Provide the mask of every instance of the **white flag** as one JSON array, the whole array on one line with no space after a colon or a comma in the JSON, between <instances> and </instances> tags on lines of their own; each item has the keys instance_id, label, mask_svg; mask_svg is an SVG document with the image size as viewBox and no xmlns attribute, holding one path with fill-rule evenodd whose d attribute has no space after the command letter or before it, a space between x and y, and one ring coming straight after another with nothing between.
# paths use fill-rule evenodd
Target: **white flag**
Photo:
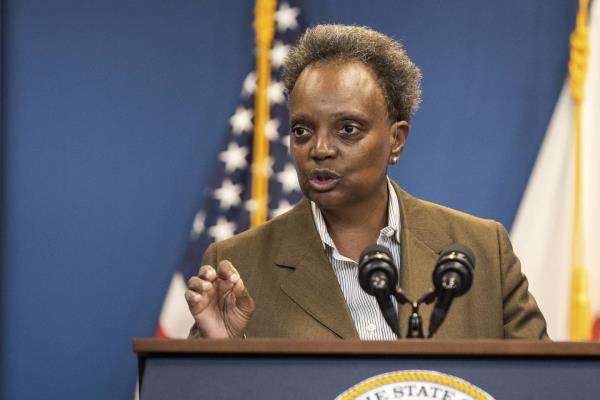
<instances>
[{"instance_id":1,"label":"white flag","mask_svg":"<svg viewBox=\"0 0 600 400\"><path fill-rule=\"evenodd\" d=\"M523 264L523 270L528 277L531 285L530 290L536 298L548 322L549 334L554 340L567 340L569 332L571 249L573 203L574 145L574 126L573 103L566 83L558 101L514 223L511 235L514 247ZM596 333L599 326L600 308L600 1L594 1L590 13L590 50L585 88L582 122L583 158L582 185L584 237L584 265L587 269L592 315L596 322Z\"/></svg>"}]
</instances>

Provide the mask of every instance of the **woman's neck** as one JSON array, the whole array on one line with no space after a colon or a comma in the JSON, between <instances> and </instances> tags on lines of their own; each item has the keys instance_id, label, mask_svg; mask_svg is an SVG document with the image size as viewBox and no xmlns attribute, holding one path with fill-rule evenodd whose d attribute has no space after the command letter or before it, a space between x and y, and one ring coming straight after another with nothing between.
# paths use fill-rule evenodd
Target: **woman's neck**
<instances>
[{"instance_id":1,"label":"woman's neck","mask_svg":"<svg viewBox=\"0 0 600 400\"><path fill-rule=\"evenodd\" d=\"M366 201L347 208L337 208L333 210L322 210L329 234L333 240L339 252L345 256L357 261L364 248L377 242L381 229L387 225L388 213L388 189L387 181L385 186L378 195L374 193L370 201Z\"/></svg>"}]
</instances>

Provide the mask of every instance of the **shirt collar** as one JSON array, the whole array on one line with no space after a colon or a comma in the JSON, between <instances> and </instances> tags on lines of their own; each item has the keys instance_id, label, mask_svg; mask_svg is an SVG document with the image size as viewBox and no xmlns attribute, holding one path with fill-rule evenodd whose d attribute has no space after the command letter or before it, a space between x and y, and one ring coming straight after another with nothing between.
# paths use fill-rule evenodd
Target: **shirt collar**
<instances>
[{"instance_id":1,"label":"shirt collar","mask_svg":"<svg viewBox=\"0 0 600 400\"><path fill-rule=\"evenodd\" d=\"M394 236L395 240L399 245L400 241L400 210L398 197L393 187L389 178L387 178L388 186L388 221L387 226L380 231L380 236L385 236L389 237ZM324 218L320 209L313 201L310 201L311 207L312 215L324 248L327 246L331 247L336 254L338 252L334 242L328 233Z\"/></svg>"}]
</instances>

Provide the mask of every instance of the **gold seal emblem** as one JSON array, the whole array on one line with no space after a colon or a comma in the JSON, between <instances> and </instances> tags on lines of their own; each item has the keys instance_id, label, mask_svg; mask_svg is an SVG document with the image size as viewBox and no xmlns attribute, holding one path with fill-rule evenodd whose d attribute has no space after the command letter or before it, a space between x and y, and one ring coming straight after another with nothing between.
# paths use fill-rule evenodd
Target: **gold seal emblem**
<instances>
[{"instance_id":1,"label":"gold seal emblem","mask_svg":"<svg viewBox=\"0 0 600 400\"><path fill-rule=\"evenodd\" d=\"M464 380L453 376L434 371L420 370L408 370L387 373L375 376L362 381L338 396L335 400L384 400L401 399L408 400L417 399L422 400L426 399L437 400L495 400L488 393Z\"/></svg>"}]
</instances>

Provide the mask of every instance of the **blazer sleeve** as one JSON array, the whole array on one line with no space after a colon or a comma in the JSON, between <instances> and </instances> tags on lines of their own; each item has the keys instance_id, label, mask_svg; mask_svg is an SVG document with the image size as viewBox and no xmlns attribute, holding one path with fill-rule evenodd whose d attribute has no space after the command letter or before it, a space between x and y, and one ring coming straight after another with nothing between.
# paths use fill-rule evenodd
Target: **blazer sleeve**
<instances>
[{"instance_id":1,"label":"blazer sleeve","mask_svg":"<svg viewBox=\"0 0 600 400\"><path fill-rule=\"evenodd\" d=\"M202 258L201 264L199 268L203 265L210 265L216 268L217 262L217 252L216 243L211 243L205 252ZM188 336L188 339L198 339L202 337L195 323L190 329Z\"/></svg>"},{"instance_id":2,"label":"blazer sleeve","mask_svg":"<svg viewBox=\"0 0 600 400\"><path fill-rule=\"evenodd\" d=\"M529 292L527 279L521 271L521 264L514 252L507 232L501 224L497 222L497 231L499 246L499 257L501 269L501 278L503 305L503 315L504 335L505 339L549 339L546 328L546 322L534 298Z\"/></svg>"}]
</instances>

